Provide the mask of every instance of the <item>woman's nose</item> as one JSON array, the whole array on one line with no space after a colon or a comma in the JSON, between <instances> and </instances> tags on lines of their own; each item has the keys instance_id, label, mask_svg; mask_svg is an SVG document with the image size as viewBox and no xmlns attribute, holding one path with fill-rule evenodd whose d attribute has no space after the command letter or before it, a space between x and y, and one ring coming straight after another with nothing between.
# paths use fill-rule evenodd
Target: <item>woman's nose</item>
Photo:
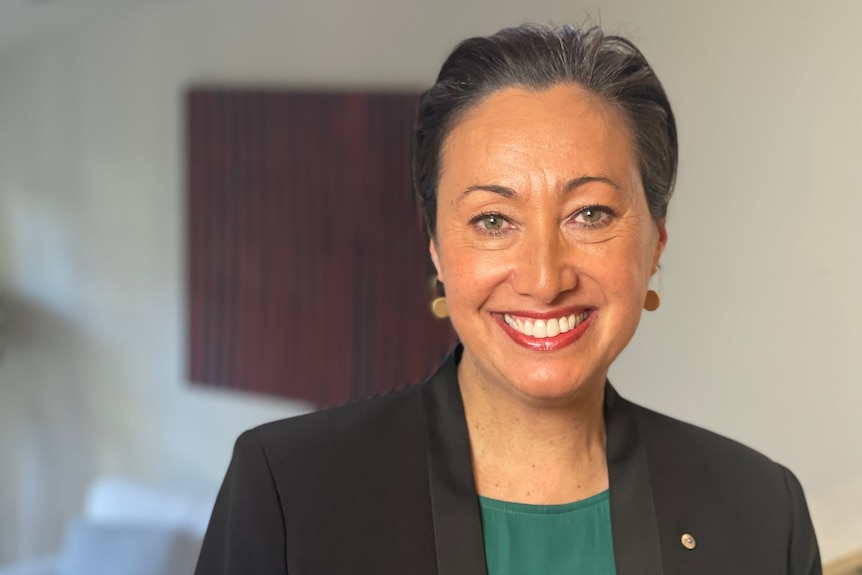
<instances>
[{"instance_id":1,"label":"woman's nose","mask_svg":"<svg viewBox=\"0 0 862 575\"><path fill-rule=\"evenodd\" d=\"M512 276L514 289L519 293L530 297L544 304L550 304L556 301L560 295L576 288L578 275L576 266L572 259L572 248L557 231L551 233L537 234L522 243L519 255L513 263L514 268Z\"/></svg>"}]
</instances>

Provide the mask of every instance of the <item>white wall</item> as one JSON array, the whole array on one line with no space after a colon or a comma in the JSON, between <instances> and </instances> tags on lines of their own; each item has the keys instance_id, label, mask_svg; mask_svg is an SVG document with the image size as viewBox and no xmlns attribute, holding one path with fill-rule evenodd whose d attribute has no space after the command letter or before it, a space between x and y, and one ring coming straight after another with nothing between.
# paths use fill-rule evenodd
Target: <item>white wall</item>
<instances>
[{"instance_id":1,"label":"white wall","mask_svg":"<svg viewBox=\"0 0 862 575\"><path fill-rule=\"evenodd\" d=\"M308 409L300 404L190 387L184 378L184 217L182 91L196 80L297 86L422 88L431 82L444 55L460 39L526 21L567 23L598 15L607 29L631 35L651 59L670 93L680 126L682 159L662 280L663 307L645 319L637 337L613 370L613 381L632 399L740 439L793 468L805 485L826 559L850 551L862 541L862 289L862 36L857 33L862 5L854 0L821 2L817 8L783 2L593 1L586 8L549 0L491 2L372 0L279 1L273 0L180 0L147 4L88 29L0 54L0 288L10 300L9 344L0 371L0 563L58 548L64 521L79 509L84 486L96 475L113 473L214 494L225 468L234 438L243 428Z\"/></svg>"}]
</instances>

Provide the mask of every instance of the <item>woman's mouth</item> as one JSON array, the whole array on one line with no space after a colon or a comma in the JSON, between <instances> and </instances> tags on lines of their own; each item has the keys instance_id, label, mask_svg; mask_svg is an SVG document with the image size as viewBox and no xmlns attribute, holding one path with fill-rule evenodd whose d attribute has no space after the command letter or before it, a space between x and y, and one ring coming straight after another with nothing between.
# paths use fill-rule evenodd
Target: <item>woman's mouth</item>
<instances>
[{"instance_id":1,"label":"woman's mouth","mask_svg":"<svg viewBox=\"0 0 862 575\"><path fill-rule=\"evenodd\" d=\"M587 309L577 313L561 314L556 317L549 315L542 317L523 315L515 313L493 314L509 337L521 346L537 351L555 351L571 344L578 340L589 327L596 315L595 309Z\"/></svg>"},{"instance_id":2,"label":"woman's mouth","mask_svg":"<svg viewBox=\"0 0 862 575\"><path fill-rule=\"evenodd\" d=\"M588 318L589 312L585 311L579 314L574 314L564 315L558 318L540 319L524 318L504 313L503 318L507 325L522 334L539 339L550 337L554 337L562 333L565 333L575 328Z\"/></svg>"}]
</instances>

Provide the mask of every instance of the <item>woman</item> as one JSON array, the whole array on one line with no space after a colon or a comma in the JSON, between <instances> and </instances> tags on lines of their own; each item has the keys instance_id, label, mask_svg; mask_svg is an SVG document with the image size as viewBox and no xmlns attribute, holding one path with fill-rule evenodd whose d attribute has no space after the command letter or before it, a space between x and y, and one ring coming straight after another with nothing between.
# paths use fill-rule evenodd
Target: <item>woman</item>
<instances>
[{"instance_id":1,"label":"woman","mask_svg":"<svg viewBox=\"0 0 862 575\"><path fill-rule=\"evenodd\" d=\"M583 573L631 575L676 574L820 574L817 546L800 485L789 471L739 444L639 407L620 398L605 379L610 365L633 336L643 308L658 304L647 288L667 241L664 221L676 171L677 151L674 117L661 85L639 51L627 41L592 29L522 27L463 42L446 61L436 83L421 99L414 148L414 184L421 203L432 259L446 291L449 315L461 343L428 381L387 396L260 427L240 436L201 554L197 574L434 574Z\"/></svg>"}]
</instances>

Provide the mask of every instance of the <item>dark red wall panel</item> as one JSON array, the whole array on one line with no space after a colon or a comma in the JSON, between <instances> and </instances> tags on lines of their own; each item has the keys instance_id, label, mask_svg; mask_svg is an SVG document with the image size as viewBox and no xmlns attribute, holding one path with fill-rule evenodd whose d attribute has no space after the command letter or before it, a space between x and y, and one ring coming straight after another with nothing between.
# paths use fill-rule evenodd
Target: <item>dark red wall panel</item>
<instances>
[{"instance_id":1,"label":"dark red wall panel","mask_svg":"<svg viewBox=\"0 0 862 575\"><path fill-rule=\"evenodd\" d=\"M197 89L188 93L189 269L188 364L191 381L299 398L324 406L380 393L423 379L455 341L451 326L429 315L427 283L433 271L410 187L410 136L418 96L410 94L316 93Z\"/></svg>"}]
</instances>

